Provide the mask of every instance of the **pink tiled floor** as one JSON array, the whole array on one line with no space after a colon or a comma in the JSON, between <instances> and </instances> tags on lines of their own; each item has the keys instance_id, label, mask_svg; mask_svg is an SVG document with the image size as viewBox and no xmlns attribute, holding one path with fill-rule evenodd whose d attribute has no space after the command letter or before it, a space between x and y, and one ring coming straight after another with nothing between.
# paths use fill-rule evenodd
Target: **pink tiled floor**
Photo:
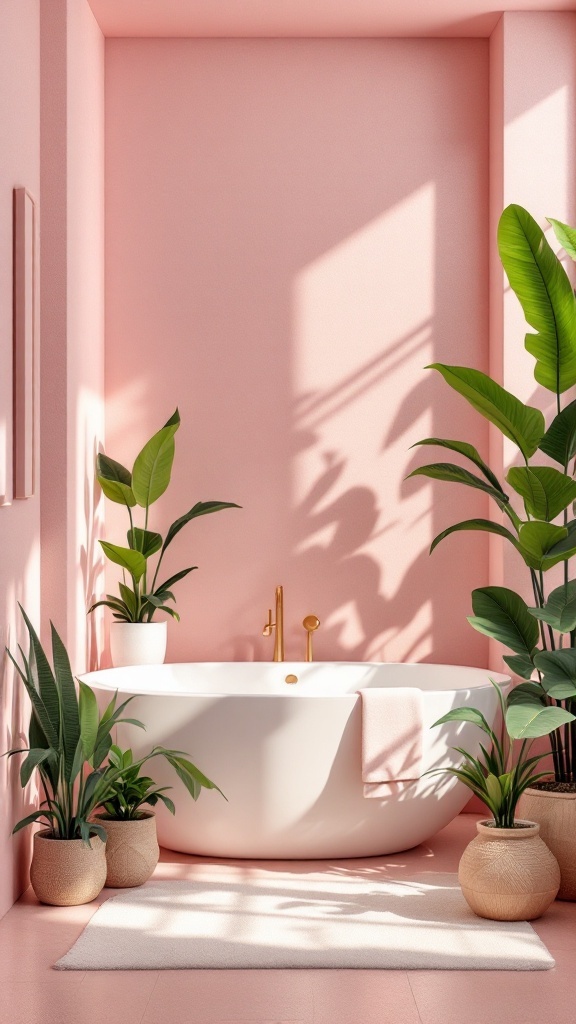
<instances>
[{"instance_id":1,"label":"pink tiled floor","mask_svg":"<svg viewBox=\"0 0 576 1024\"><path fill-rule=\"evenodd\" d=\"M52 908L39 905L30 890L0 922L0 1023L5 1024L486 1024L571 1024L576 1018L573 965L576 955L576 904L556 903L535 927L557 961L556 969L545 972L344 971L330 970L74 972L56 972L50 967L73 943L98 904L75 908ZM393 877L404 878L423 870L454 871L463 848L474 835L477 816L463 814L428 844L406 853L380 859ZM156 878L184 878L195 859L165 851L156 872ZM106 889L98 902L112 893Z\"/></svg>"}]
</instances>

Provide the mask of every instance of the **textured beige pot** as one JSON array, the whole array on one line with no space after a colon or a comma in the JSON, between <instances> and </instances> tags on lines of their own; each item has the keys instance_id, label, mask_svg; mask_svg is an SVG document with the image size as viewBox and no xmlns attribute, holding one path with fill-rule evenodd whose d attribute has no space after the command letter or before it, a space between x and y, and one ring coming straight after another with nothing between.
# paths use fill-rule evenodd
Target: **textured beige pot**
<instances>
[{"instance_id":1,"label":"textured beige pot","mask_svg":"<svg viewBox=\"0 0 576 1024\"><path fill-rule=\"evenodd\" d=\"M80 839L72 840L52 839L49 830L43 830L34 835L33 855L30 874L32 886L37 897L41 903L59 906L74 906L90 902L96 898L104 886L106 877L105 843L97 836L90 837L90 848Z\"/></svg>"},{"instance_id":2,"label":"textured beige pot","mask_svg":"<svg viewBox=\"0 0 576 1024\"><path fill-rule=\"evenodd\" d=\"M560 884L560 870L557 861L539 835L539 824L517 819L517 823L527 827L507 829L490 827L488 822L477 822L478 834L467 847L460 861L458 876L463 894L472 910L480 917L503 921L530 920L540 917L554 899Z\"/></svg>"},{"instance_id":3,"label":"textured beige pot","mask_svg":"<svg viewBox=\"0 0 576 1024\"><path fill-rule=\"evenodd\" d=\"M107 867L106 886L121 888L138 886L145 882L152 874L159 858L159 850L156 831L156 819L152 812L142 818L132 821L121 821L110 819L103 815L98 815L97 819L103 826L107 833L106 856Z\"/></svg>"},{"instance_id":4,"label":"textured beige pot","mask_svg":"<svg viewBox=\"0 0 576 1024\"><path fill-rule=\"evenodd\" d=\"M559 899L576 901L576 793L564 793L528 788L519 801L519 813L540 824L540 835L558 861L561 875L561 882L558 894Z\"/></svg>"}]
</instances>

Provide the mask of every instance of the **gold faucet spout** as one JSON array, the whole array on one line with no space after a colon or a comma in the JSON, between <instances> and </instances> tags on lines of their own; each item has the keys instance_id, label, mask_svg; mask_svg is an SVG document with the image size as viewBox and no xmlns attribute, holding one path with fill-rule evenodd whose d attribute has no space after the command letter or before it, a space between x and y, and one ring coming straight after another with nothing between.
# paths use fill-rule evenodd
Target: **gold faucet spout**
<instances>
[{"instance_id":1,"label":"gold faucet spout","mask_svg":"<svg viewBox=\"0 0 576 1024\"><path fill-rule=\"evenodd\" d=\"M268 615L268 619L263 628L263 636L267 637L271 635L274 628L274 651L273 658L274 662L282 662L284 658L283 593L283 586L277 586L275 593L275 621L272 621L272 612L269 608Z\"/></svg>"},{"instance_id":2,"label":"gold faucet spout","mask_svg":"<svg viewBox=\"0 0 576 1024\"><path fill-rule=\"evenodd\" d=\"M284 659L284 637L283 614L283 586L277 586L275 593L275 630L274 651L273 658L274 662L282 662Z\"/></svg>"}]
</instances>

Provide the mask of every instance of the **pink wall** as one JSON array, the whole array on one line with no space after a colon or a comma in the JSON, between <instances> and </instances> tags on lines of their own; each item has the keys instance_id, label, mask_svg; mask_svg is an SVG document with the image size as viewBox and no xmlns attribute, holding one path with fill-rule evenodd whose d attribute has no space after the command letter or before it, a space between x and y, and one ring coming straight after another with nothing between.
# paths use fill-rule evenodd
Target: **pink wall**
<instances>
[{"instance_id":1,"label":"pink wall","mask_svg":"<svg viewBox=\"0 0 576 1024\"><path fill-rule=\"evenodd\" d=\"M182 626L170 625L169 659L269 659L272 647L259 635L277 583L285 585L287 658L302 656L302 617L313 611L323 622L315 644L318 658L486 662L487 645L465 622L471 587L487 582L487 544L484 538L453 537L429 559L427 548L434 535L456 519L487 513L482 497L403 477L424 458L408 447L426 434L463 437L486 452L488 440L483 424L423 366L432 361L471 363L487 371L488 49L487 40L114 40L106 42L106 355L107 451L130 465L140 446L179 404L182 416L172 490L158 504L153 526L162 530L196 500L234 500L245 508L197 521L175 541L170 569L197 563L201 568L178 588ZM107 511L107 536L121 542L125 525L119 509Z\"/></svg>"},{"instance_id":2,"label":"pink wall","mask_svg":"<svg viewBox=\"0 0 576 1024\"><path fill-rule=\"evenodd\" d=\"M0 198L0 460L1 491L4 501L10 501L12 484L11 452L12 386L12 189L24 185L38 201L40 192L40 61L39 0L4 0L0 7ZM0 565L0 645L1 657L0 753L19 743L26 727L27 712L20 686L16 684L3 650L5 643L14 649L23 638L17 601L21 602L37 622L39 617L40 523L40 503L38 492L33 498L0 506L0 534L2 538ZM0 916L8 909L25 885L31 836L21 834L13 839L10 834L13 824L28 809L18 779L3 756L0 761Z\"/></svg>"},{"instance_id":3,"label":"pink wall","mask_svg":"<svg viewBox=\"0 0 576 1024\"><path fill-rule=\"evenodd\" d=\"M94 455L103 436L104 324L104 268L103 237L104 183L104 40L86 0L55 0L42 8L42 195L44 211L43 239L51 258L44 261L42 274L43 388L42 460L43 472L42 545L42 618L46 638L49 617L66 640L74 670L83 672L90 664L98 639L96 623L86 623L86 607L97 584L93 532L98 526L93 487Z\"/></svg>"}]
</instances>

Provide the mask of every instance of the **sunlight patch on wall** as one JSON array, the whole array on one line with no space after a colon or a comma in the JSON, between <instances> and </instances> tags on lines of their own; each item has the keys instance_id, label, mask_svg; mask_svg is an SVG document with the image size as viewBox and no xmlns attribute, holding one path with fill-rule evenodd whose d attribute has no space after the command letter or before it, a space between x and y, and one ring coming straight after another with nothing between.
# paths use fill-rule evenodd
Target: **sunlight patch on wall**
<instances>
[{"instance_id":1,"label":"sunlight patch on wall","mask_svg":"<svg viewBox=\"0 0 576 1024\"><path fill-rule=\"evenodd\" d=\"M422 367L433 359L432 337L435 279L435 186L430 181L302 270L296 282L294 301L294 347L295 425L301 444L294 461L293 490L301 527L295 543L298 553L323 551L333 587L339 588L340 604L333 616L340 643L351 653L365 652L367 644L374 648L388 635L387 656L399 644L403 651L411 646L418 600L414 592L403 594L403 584L415 560L426 550L432 538L429 489L424 485L406 497L403 482L413 458L406 435L417 426L423 436L432 429L432 411L419 397L423 383ZM344 611L348 626L342 626Z\"/></svg>"}]
</instances>

